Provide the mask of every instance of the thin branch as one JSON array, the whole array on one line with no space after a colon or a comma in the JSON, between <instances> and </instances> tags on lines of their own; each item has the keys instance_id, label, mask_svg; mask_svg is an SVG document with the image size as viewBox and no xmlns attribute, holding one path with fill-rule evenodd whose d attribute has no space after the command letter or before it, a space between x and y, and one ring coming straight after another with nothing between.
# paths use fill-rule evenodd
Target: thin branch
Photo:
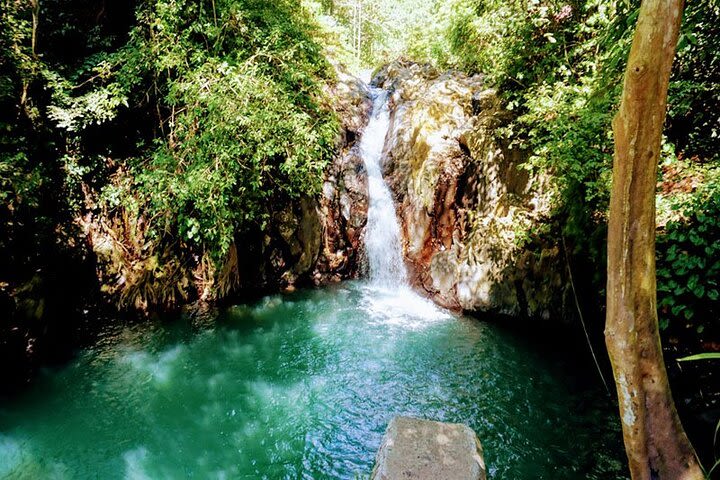
<instances>
[{"instance_id":1,"label":"thin branch","mask_svg":"<svg viewBox=\"0 0 720 480\"><path fill-rule=\"evenodd\" d=\"M605 379L592 345L584 319L576 291L576 290L571 267L569 261L569 257L564 235L561 235L562 242L565 255L566 263L574 299L586 340L598 373L607 392L609 395L610 391L608 385Z\"/></svg>"}]
</instances>

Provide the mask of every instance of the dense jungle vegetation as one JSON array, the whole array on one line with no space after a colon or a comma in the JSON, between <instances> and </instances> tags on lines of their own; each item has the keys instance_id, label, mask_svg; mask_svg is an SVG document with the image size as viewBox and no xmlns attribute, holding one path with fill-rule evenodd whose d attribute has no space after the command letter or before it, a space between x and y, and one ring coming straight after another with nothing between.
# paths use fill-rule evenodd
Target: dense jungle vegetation
<instances>
[{"instance_id":1,"label":"dense jungle vegetation","mask_svg":"<svg viewBox=\"0 0 720 480\"><path fill-rule=\"evenodd\" d=\"M587 274L579 280L584 308L602 319L605 282L605 246L613 148L611 122L621 95L623 73L639 10L640 0L171 0L0 0L0 348L3 362L67 339L64 324L89 305L110 304L124 310L147 312L175 307L202 297L218 299L237 289L238 263L273 221L273 215L292 200L319 195L325 170L340 147L341 130L331 91L341 64L356 72L399 58L485 76L487 85L497 88L512 119L497 132L530 156L526 168L552 175L556 209L543 228L523 234L521 242L541 238L566 238L576 267ZM663 338L680 352L718 351L720 334L720 4L717 0L687 2L670 86L669 107L657 187L658 235L658 307ZM99 231L112 242L98 247L102 259L88 246ZM718 394L703 401L717 410ZM705 371L706 381L718 381Z\"/></svg>"},{"instance_id":2,"label":"dense jungle vegetation","mask_svg":"<svg viewBox=\"0 0 720 480\"><path fill-rule=\"evenodd\" d=\"M226 258L236 231L253 227L262 228L268 218L268 202L316 192L325 165L333 152L337 125L331 108L325 102L320 85L330 77L329 65L312 34L312 20L292 2L148 2L120 6L91 1L43 2L40 15L26 2L6 2L3 29L3 213L9 228L1 243L9 259L3 276L17 274L38 256L59 229L71 236L71 220L88 212L100 212L130 244L153 251L131 252L182 283L181 265L170 265L173 249L193 250L213 263ZM156 304L172 303L178 290L149 294ZM18 243L24 234L38 246L29 252L28 242Z\"/></svg>"}]
</instances>

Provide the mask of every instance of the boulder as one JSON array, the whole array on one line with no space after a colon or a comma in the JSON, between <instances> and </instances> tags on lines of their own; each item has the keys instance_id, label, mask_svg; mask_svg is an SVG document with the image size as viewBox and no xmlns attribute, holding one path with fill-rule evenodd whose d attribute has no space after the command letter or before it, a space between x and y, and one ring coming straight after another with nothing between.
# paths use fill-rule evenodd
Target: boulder
<instances>
[{"instance_id":1,"label":"boulder","mask_svg":"<svg viewBox=\"0 0 720 480\"><path fill-rule=\"evenodd\" d=\"M474 431L466 425L439 422L400 416L392 419L388 427L377 455L375 464L370 480L404 480L408 479L425 480L485 480L486 476L482 448Z\"/></svg>"}]
</instances>

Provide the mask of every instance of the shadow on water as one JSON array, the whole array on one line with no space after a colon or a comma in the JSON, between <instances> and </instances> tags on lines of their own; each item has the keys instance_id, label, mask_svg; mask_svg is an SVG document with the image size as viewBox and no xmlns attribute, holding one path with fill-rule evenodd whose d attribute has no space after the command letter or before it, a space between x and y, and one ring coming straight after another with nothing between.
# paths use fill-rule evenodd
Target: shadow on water
<instances>
[{"instance_id":1,"label":"shadow on water","mask_svg":"<svg viewBox=\"0 0 720 480\"><path fill-rule=\"evenodd\" d=\"M489 323L481 322L485 327L486 342L493 351L491 355L498 363L504 361L503 368L486 374L494 378L490 383L505 392L509 400L499 407L506 408L509 403L514 412L498 412L491 396L485 395L480 407L483 411L477 417L484 419L476 429L482 437L488 452L488 462L492 463L494 448L496 437L491 431L495 426L484 420L494 418L507 423L507 431L524 438L515 443L522 448L514 452L513 462L496 462L496 469L506 469L502 478L512 478L513 469L519 469L530 478L532 470L555 471L556 478L627 478L621 430L614 399L604 388L589 354L582 333L566 326L554 328L541 324L532 324L507 318L492 318ZM475 364L483 361L473 352L468 363Z\"/></svg>"}]
</instances>

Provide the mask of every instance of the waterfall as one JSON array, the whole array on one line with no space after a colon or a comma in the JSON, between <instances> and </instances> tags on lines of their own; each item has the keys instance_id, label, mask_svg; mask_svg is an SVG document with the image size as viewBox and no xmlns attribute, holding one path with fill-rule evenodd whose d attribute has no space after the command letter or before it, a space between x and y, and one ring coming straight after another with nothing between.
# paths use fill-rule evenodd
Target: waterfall
<instances>
[{"instance_id":1,"label":"waterfall","mask_svg":"<svg viewBox=\"0 0 720 480\"><path fill-rule=\"evenodd\" d=\"M382 166L383 154L390 123L390 117L388 105L388 92L377 88L372 88L373 109L367 126L360 140L360 153L367 172L369 188L369 204L365 234L365 244L369 267L369 282L365 288L364 305L368 313L368 319L385 324L399 324L406 328L423 328L430 321L446 320L450 318L448 314L434 305L431 301L418 295L410 287L401 246L401 232L391 191L382 176Z\"/></svg>"},{"instance_id":2,"label":"waterfall","mask_svg":"<svg viewBox=\"0 0 720 480\"><path fill-rule=\"evenodd\" d=\"M382 287L398 287L407 285L407 274L403 259L400 238L400 229L391 192L382 175L382 163L385 141L389 126L388 92L378 89L372 89L374 100L373 109L367 126L360 141L360 153L367 171L369 187L369 204L365 237L366 250L369 266L369 274L371 282Z\"/></svg>"}]
</instances>

